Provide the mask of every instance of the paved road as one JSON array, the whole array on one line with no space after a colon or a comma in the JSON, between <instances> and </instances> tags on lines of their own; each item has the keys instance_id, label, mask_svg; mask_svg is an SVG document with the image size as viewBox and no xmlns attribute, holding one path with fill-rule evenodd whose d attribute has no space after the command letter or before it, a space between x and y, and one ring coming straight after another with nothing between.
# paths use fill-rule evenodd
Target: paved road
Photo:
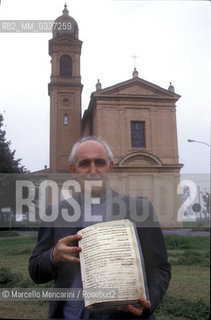
<instances>
[{"instance_id":1,"label":"paved road","mask_svg":"<svg viewBox=\"0 0 211 320\"><path fill-rule=\"evenodd\" d=\"M173 234L177 235L186 236L210 236L210 232L200 231L191 231L191 229L171 229L165 230L164 228L163 232L164 234L168 234L173 235Z\"/></svg>"},{"instance_id":2,"label":"paved road","mask_svg":"<svg viewBox=\"0 0 211 320\"><path fill-rule=\"evenodd\" d=\"M32 236L36 236L38 232L36 231L19 231L18 233L21 235L27 235Z\"/></svg>"},{"instance_id":3,"label":"paved road","mask_svg":"<svg viewBox=\"0 0 211 320\"><path fill-rule=\"evenodd\" d=\"M191 231L191 229L164 229L163 231L164 235L168 234L173 235L173 234L177 235L186 236L210 236L210 232L200 231ZM20 231L19 234L22 235L35 236L37 235L37 231ZM14 239L14 237L0 237L0 241L1 240L12 238Z\"/></svg>"},{"instance_id":4,"label":"paved road","mask_svg":"<svg viewBox=\"0 0 211 320\"><path fill-rule=\"evenodd\" d=\"M210 232L200 231L191 231L191 229L167 229L169 230L164 229L163 232L165 234L172 234L186 236L210 236ZM37 235L37 232L35 231L20 231L19 234L33 235Z\"/></svg>"},{"instance_id":5,"label":"paved road","mask_svg":"<svg viewBox=\"0 0 211 320\"><path fill-rule=\"evenodd\" d=\"M186 236L210 236L210 232L200 231L191 231L191 229L171 229L165 230L164 228L163 233L166 234L172 234ZM19 234L33 235L37 235L37 232L35 231L20 231Z\"/></svg>"},{"instance_id":6,"label":"paved road","mask_svg":"<svg viewBox=\"0 0 211 320\"><path fill-rule=\"evenodd\" d=\"M16 231L20 234L19 235L34 236L38 235L37 234L37 231L19 231L21 232ZM2 240L9 239L13 239L19 237L17 236L11 236L7 237L0 237L0 241Z\"/></svg>"}]
</instances>

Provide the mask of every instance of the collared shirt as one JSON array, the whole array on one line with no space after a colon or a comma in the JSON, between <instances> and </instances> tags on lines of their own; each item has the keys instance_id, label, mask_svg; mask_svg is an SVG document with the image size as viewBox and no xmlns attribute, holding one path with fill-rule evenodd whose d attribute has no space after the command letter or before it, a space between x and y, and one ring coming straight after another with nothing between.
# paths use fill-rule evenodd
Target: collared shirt
<instances>
[{"instance_id":1,"label":"collared shirt","mask_svg":"<svg viewBox=\"0 0 211 320\"><path fill-rule=\"evenodd\" d=\"M106 221L106 195L103 195L100 199L100 203L92 204L91 205L91 216L93 217L93 221L87 221L86 222L84 213L85 201L86 201L83 196L84 195L80 195L81 210L82 216L82 227L86 227L97 222L98 219L100 223ZM93 313L91 313L86 309L84 307L84 301L76 300L74 301L70 300L72 301L67 301L64 306L64 319L73 320L84 319L88 319L92 318ZM78 263L78 268L76 272L76 274L73 281L71 285L71 288L82 288L82 282L81 277L80 266ZM109 319L108 316L109 316L107 312L104 316L103 313L96 314L94 318L98 318L99 315L99 319Z\"/></svg>"}]
</instances>

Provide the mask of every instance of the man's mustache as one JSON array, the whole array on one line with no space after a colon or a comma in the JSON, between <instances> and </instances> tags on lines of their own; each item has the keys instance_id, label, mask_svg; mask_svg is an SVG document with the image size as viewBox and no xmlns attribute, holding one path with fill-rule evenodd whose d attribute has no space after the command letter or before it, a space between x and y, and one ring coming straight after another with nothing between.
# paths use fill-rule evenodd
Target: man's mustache
<instances>
[{"instance_id":1,"label":"man's mustache","mask_svg":"<svg viewBox=\"0 0 211 320\"><path fill-rule=\"evenodd\" d=\"M92 180L90 181L98 180L102 180L103 178L103 176L99 174L87 174L84 178L84 180L90 180L88 181Z\"/></svg>"}]
</instances>

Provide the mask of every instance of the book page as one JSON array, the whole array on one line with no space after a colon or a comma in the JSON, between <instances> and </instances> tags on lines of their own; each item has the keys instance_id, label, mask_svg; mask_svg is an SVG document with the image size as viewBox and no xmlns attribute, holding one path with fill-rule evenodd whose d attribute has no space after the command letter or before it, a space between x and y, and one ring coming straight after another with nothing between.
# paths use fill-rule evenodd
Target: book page
<instances>
[{"instance_id":1,"label":"book page","mask_svg":"<svg viewBox=\"0 0 211 320\"><path fill-rule=\"evenodd\" d=\"M82 251L80 255L81 268L83 287L87 289L92 288L98 288L105 289L110 288L118 290L118 296L116 301L125 300L136 300L141 296L146 298L142 268L140 256L135 233L133 224L128 220L119 220L115 221L100 223L93 225L83 229L78 232L83 238L79 242L79 246L82 247ZM105 302L105 300L98 301L97 302Z\"/></svg>"}]
</instances>

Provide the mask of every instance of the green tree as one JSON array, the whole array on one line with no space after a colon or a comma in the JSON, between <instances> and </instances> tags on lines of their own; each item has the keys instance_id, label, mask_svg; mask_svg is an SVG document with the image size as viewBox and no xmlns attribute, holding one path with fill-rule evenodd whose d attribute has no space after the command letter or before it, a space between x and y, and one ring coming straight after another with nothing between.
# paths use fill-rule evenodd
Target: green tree
<instances>
[{"instance_id":1,"label":"green tree","mask_svg":"<svg viewBox=\"0 0 211 320\"><path fill-rule=\"evenodd\" d=\"M0 112L0 227L7 227L9 224L9 219L11 218L11 214L2 211L5 207L10 208L11 211L14 211L15 207L14 196L15 192L15 188L16 174L24 174L27 172L25 167L20 164L21 159L15 159L15 150L11 152L11 142L6 140L6 132L3 127L3 116Z\"/></svg>"},{"instance_id":2,"label":"green tree","mask_svg":"<svg viewBox=\"0 0 211 320\"><path fill-rule=\"evenodd\" d=\"M22 173L26 172L26 168L20 164L21 159L15 159L15 154L16 150L12 151L11 150L10 148L11 142L6 140L6 136L5 138L6 133L4 129L3 128L3 123L4 119L2 114L0 114L0 173Z\"/></svg>"}]
</instances>

